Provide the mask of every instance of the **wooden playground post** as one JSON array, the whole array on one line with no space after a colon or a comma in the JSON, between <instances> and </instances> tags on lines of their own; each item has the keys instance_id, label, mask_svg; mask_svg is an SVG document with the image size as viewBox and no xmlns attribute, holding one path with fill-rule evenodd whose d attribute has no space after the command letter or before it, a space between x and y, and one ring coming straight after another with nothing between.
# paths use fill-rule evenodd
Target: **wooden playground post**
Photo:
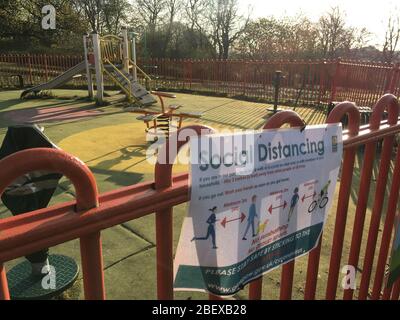
<instances>
[{"instance_id":1,"label":"wooden playground post","mask_svg":"<svg viewBox=\"0 0 400 320\"><path fill-rule=\"evenodd\" d=\"M47 56L45 53L42 57L44 62L45 72L45 79L47 83L49 81L48 66L47 60Z\"/></svg>"},{"instance_id":2,"label":"wooden playground post","mask_svg":"<svg viewBox=\"0 0 400 320\"><path fill-rule=\"evenodd\" d=\"M88 34L84 34L83 38L84 48L84 57L85 61L87 78L88 90L88 95L90 99L93 99L94 95L92 77L92 73L91 73L89 61L88 56L88 47L87 43L88 43L89 36Z\"/></svg>"},{"instance_id":3,"label":"wooden playground post","mask_svg":"<svg viewBox=\"0 0 400 320\"><path fill-rule=\"evenodd\" d=\"M33 80L32 69L32 65L31 56L29 53L27 57L28 58L28 62L29 78L30 84L33 85Z\"/></svg>"},{"instance_id":4,"label":"wooden playground post","mask_svg":"<svg viewBox=\"0 0 400 320\"><path fill-rule=\"evenodd\" d=\"M325 59L321 61L319 65L320 66L319 75L320 79L319 80L319 89L318 100L318 104L321 104L322 100L324 100L325 90L325 76L327 64L327 62Z\"/></svg>"},{"instance_id":5,"label":"wooden playground post","mask_svg":"<svg viewBox=\"0 0 400 320\"><path fill-rule=\"evenodd\" d=\"M98 104L102 104L104 99L104 83L102 65L102 59L100 43L100 39L99 35L95 32L93 32L92 35L95 60L96 82L97 95L96 96L97 102Z\"/></svg>"},{"instance_id":6,"label":"wooden playground post","mask_svg":"<svg viewBox=\"0 0 400 320\"><path fill-rule=\"evenodd\" d=\"M126 27L124 27L122 28L123 46L123 70L127 73L129 73L129 63L130 59L129 50L129 46L128 31Z\"/></svg>"},{"instance_id":7,"label":"wooden playground post","mask_svg":"<svg viewBox=\"0 0 400 320\"><path fill-rule=\"evenodd\" d=\"M137 66L136 48L136 35L134 32L130 32L130 34L131 50L130 55L131 53L131 59ZM135 65L132 71L134 81L137 81L137 70Z\"/></svg>"}]
</instances>

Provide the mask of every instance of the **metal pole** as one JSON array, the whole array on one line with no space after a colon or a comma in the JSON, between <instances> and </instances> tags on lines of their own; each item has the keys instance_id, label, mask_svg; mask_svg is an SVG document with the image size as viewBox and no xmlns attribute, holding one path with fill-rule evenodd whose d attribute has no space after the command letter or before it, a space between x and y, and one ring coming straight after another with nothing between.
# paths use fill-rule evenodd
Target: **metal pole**
<instances>
[{"instance_id":1,"label":"metal pole","mask_svg":"<svg viewBox=\"0 0 400 320\"><path fill-rule=\"evenodd\" d=\"M341 182L338 197L338 204L336 212L336 220L334 230L333 242L331 252L326 293L326 300L335 300L336 294L339 276L341 259L343 252L343 247L345 236L349 204L353 175L353 171L357 149L356 147L345 149L341 178ZM360 116L357 106L353 103L345 102L336 106L329 115L326 123L338 123L347 114L349 121L349 137L359 136ZM314 250L310 254L305 293L305 299L315 299L316 286L318 274L317 267L312 268L318 259L319 266L319 253Z\"/></svg>"},{"instance_id":2,"label":"metal pole","mask_svg":"<svg viewBox=\"0 0 400 320\"><path fill-rule=\"evenodd\" d=\"M336 99L337 90L339 75L340 77L340 69L341 61L339 57L336 62L336 66L335 73L332 80L331 93L330 101L328 102L334 102Z\"/></svg>"},{"instance_id":3,"label":"metal pole","mask_svg":"<svg viewBox=\"0 0 400 320\"><path fill-rule=\"evenodd\" d=\"M100 232L96 232L90 235L86 235L80 239L81 258L82 260L83 277L85 297L86 300L105 300L105 291L103 267L102 249L102 245Z\"/></svg>"},{"instance_id":4,"label":"metal pole","mask_svg":"<svg viewBox=\"0 0 400 320\"><path fill-rule=\"evenodd\" d=\"M157 296L159 300L173 300L174 296L173 291L173 216L172 218L173 206L156 211L156 235L157 277ZM155 190L161 191L172 187L172 174L173 164L179 151L188 141L178 139L180 131L178 131L175 136L166 142L160 152L160 156L165 155L165 162L157 161L155 168ZM198 135L214 132L211 128L204 126L197 125L184 128L190 132L194 132ZM175 141L177 145L171 147L171 141Z\"/></svg>"},{"instance_id":5,"label":"metal pole","mask_svg":"<svg viewBox=\"0 0 400 320\"><path fill-rule=\"evenodd\" d=\"M281 80L282 72L280 71L276 71L275 76L275 90L274 107L274 112L275 114L278 110L279 100L279 96Z\"/></svg>"},{"instance_id":6,"label":"metal pole","mask_svg":"<svg viewBox=\"0 0 400 320\"><path fill-rule=\"evenodd\" d=\"M282 71L277 70L275 73L274 86L275 90L274 99L274 108L272 109L268 109L268 111L272 112L275 114L279 111L278 108L279 102L279 98L280 88L282 76Z\"/></svg>"},{"instance_id":7,"label":"metal pole","mask_svg":"<svg viewBox=\"0 0 400 320\"><path fill-rule=\"evenodd\" d=\"M0 263L0 300L10 300L10 298L7 280L5 268L4 268L3 264Z\"/></svg>"},{"instance_id":8,"label":"metal pole","mask_svg":"<svg viewBox=\"0 0 400 320\"><path fill-rule=\"evenodd\" d=\"M390 93L394 94L395 89L396 85L396 83L398 76L397 76L399 72L400 68L400 63L398 63L394 65L390 73L391 73L390 82L388 87L386 91L386 93Z\"/></svg>"}]
</instances>

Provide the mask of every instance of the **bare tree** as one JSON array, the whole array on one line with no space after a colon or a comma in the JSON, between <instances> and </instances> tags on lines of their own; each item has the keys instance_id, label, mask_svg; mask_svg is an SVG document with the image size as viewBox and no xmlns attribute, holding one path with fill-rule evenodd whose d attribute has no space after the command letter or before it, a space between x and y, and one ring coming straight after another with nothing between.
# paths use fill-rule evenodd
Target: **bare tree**
<instances>
[{"instance_id":1,"label":"bare tree","mask_svg":"<svg viewBox=\"0 0 400 320\"><path fill-rule=\"evenodd\" d=\"M168 22L167 20L168 25L172 25L175 20L175 19L180 12L182 8L182 1L180 0L166 0L166 5L168 13Z\"/></svg>"},{"instance_id":2,"label":"bare tree","mask_svg":"<svg viewBox=\"0 0 400 320\"><path fill-rule=\"evenodd\" d=\"M364 27L360 29L355 29L354 35L355 35L353 44L352 45L354 48L359 49L360 49L367 46L371 39L372 33L366 28Z\"/></svg>"},{"instance_id":3,"label":"bare tree","mask_svg":"<svg viewBox=\"0 0 400 320\"><path fill-rule=\"evenodd\" d=\"M165 56L169 44L171 40L173 31L173 27L176 17L180 12L182 7L182 1L180 0L166 0L167 9L168 13L167 14L166 29L164 42L163 51L163 55Z\"/></svg>"},{"instance_id":4,"label":"bare tree","mask_svg":"<svg viewBox=\"0 0 400 320\"><path fill-rule=\"evenodd\" d=\"M104 21L104 26L107 32L114 34L118 34L123 24L127 23L128 12L130 8L130 3L126 0L109 0L104 2L104 6L102 9L102 13Z\"/></svg>"},{"instance_id":5,"label":"bare tree","mask_svg":"<svg viewBox=\"0 0 400 320\"><path fill-rule=\"evenodd\" d=\"M204 25L205 17L204 17L207 7L207 0L187 0L184 7L185 9L185 16L187 20L188 26L191 31L197 30L201 32L204 30Z\"/></svg>"},{"instance_id":6,"label":"bare tree","mask_svg":"<svg viewBox=\"0 0 400 320\"><path fill-rule=\"evenodd\" d=\"M167 0L135 0L136 6L137 11L138 10L139 14L142 18L149 29L150 33L154 33L157 27L162 21L166 12L167 4Z\"/></svg>"},{"instance_id":7,"label":"bare tree","mask_svg":"<svg viewBox=\"0 0 400 320\"><path fill-rule=\"evenodd\" d=\"M130 5L127 0L73 0L72 2L77 10L79 10L86 18L93 32L94 31L100 33L108 32L109 33L118 33L121 27L122 23L126 22L127 16L127 12L129 11Z\"/></svg>"},{"instance_id":8,"label":"bare tree","mask_svg":"<svg viewBox=\"0 0 400 320\"><path fill-rule=\"evenodd\" d=\"M238 0L209 0L208 17L212 29L211 32L211 37L215 46L217 49L219 59L227 59L229 56L229 52L233 44L245 30L247 25L249 22L249 16L246 18L242 15L239 12Z\"/></svg>"},{"instance_id":9,"label":"bare tree","mask_svg":"<svg viewBox=\"0 0 400 320\"><path fill-rule=\"evenodd\" d=\"M330 9L332 10L326 14L319 19L319 38L320 44L324 57L332 58L337 51L339 46L340 40L344 31L345 25L345 21L344 17L338 7Z\"/></svg>"},{"instance_id":10,"label":"bare tree","mask_svg":"<svg viewBox=\"0 0 400 320\"><path fill-rule=\"evenodd\" d=\"M93 32L101 32L102 26L101 11L103 7L103 0L73 0L73 4L75 5L76 9L82 12L88 21L89 24Z\"/></svg>"},{"instance_id":11,"label":"bare tree","mask_svg":"<svg viewBox=\"0 0 400 320\"><path fill-rule=\"evenodd\" d=\"M392 63L399 57L399 53L395 51L399 48L398 47L400 39L400 16L395 17L391 16L388 21L387 30L386 29L385 40L382 53L384 61L388 63Z\"/></svg>"},{"instance_id":12,"label":"bare tree","mask_svg":"<svg viewBox=\"0 0 400 320\"><path fill-rule=\"evenodd\" d=\"M242 58L261 59L265 60L270 59L286 59L313 58L316 54L316 35L317 31L314 24L304 16L299 15L295 17L284 17L277 19L273 17L263 18L250 22L241 36L235 45L235 53L238 57Z\"/></svg>"},{"instance_id":13,"label":"bare tree","mask_svg":"<svg viewBox=\"0 0 400 320\"><path fill-rule=\"evenodd\" d=\"M201 52L204 54L204 49L206 46L208 51L209 49L212 54L214 50L208 46L210 43L207 37L208 22L208 18L206 17L208 10L209 0L186 0L183 7L184 9L183 16L184 22L187 28L187 42L194 54Z\"/></svg>"},{"instance_id":14,"label":"bare tree","mask_svg":"<svg viewBox=\"0 0 400 320\"><path fill-rule=\"evenodd\" d=\"M321 17L318 23L318 38L319 44L323 57L328 58L332 58L337 57L341 53L348 53L352 47L357 37L357 29L347 27L345 21L347 16L338 7L334 7L322 17ZM365 34L361 33L359 34L365 37Z\"/></svg>"}]
</instances>

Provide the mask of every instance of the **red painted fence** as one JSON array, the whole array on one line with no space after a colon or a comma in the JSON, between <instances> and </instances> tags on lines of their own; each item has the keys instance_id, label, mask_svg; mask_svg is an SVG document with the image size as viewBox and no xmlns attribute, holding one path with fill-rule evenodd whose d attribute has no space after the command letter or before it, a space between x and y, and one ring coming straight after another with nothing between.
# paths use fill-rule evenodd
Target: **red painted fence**
<instances>
[{"instance_id":1,"label":"red painted fence","mask_svg":"<svg viewBox=\"0 0 400 320\"><path fill-rule=\"evenodd\" d=\"M107 228L154 213L156 218L156 235L157 293L159 299L173 299L173 207L189 201L188 174L172 176L172 165L158 163L155 168L155 182L147 182L99 195L93 175L85 164L60 150L35 149L19 152L0 161L0 167L8 169L0 171L0 195L15 178L30 171L45 170L61 172L71 180L76 190L76 201L18 216L0 220L0 298L9 299L4 262L75 239L80 238L85 297L89 299L104 299L105 293L100 233ZM301 280L304 291L304 299L316 299L317 286L323 287L325 299L343 298L352 300L355 296L353 289L341 289L341 270L344 265L352 265L363 271L357 275L360 281L356 293L357 299L400 299L400 279L390 288L385 287L385 269L388 262L399 196L400 180L400 153L394 141L400 132L400 104L395 96L387 94L375 104L369 125L360 127L360 113L354 103L346 102L337 105L327 119L327 123L337 123L347 114L349 118L349 129L344 132L344 155L341 172L336 212L331 212L335 220L330 242L321 238L319 245L308 256L308 267ZM292 299L293 289L297 262L293 261L281 267L280 299ZM278 128L286 124L296 127L304 125L302 119L294 111L283 111L270 118L264 128ZM268 298L271 292L262 293L262 278L250 284L249 299ZM328 250L330 262L327 270L322 270L320 258L322 250ZM319 275L323 271L327 271L327 281L321 281ZM201 129L212 129L196 125L192 130L199 133ZM376 152L377 144L383 141L381 152ZM358 166L354 165L358 157L362 157ZM350 216L354 221L354 225L348 225ZM369 200L372 204L372 210L367 209ZM173 163L176 153L168 159ZM375 188L374 194L370 194L372 184ZM187 142L183 141L177 146L180 148ZM386 112L388 120L382 120ZM351 204L351 197L356 200Z\"/></svg>"},{"instance_id":2,"label":"red painted fence","mask_svg":"<svg viewBox=\"0 0 400 320\"><path fill-rule=\"evenodd\" d=\"M334 101L353 101L361 106L372 106L379 97L386 93L400 94L400 65L339 60L323 61L255 61L233 60L148 59L141 59L138 64L153 77L158 79L157 86L163 90L183 90L214 93L225 95L258 99L269 102L274 102L274 83L275 71L282 70L284 77L281 82L280 103L287 105L315 105L324 104ZM15 75L21 75L26 85L38 84L47 81L83 60L83 56L31 55L0 55L0 87L16 86L16 80ZM73 80L70 86L84 86L86 82L85 75ZM105 85L113 85L110 81Z\"/></svg>"},{"instance_id":3,"label":"red painted fence","mask_svg":"<svg viewBox=\"0 0 400 320\"><path fill-rule=\"evenodd\" d=\"M24 79L24 83L27 85L34 85L46 82L79 63L83 60L83 56L67 56L38 54L22 54L18 55L14 54L0 54L0 86L4 87L13 85L16 83L12 76L21 75Z\"/></svg>"}]
</instances>

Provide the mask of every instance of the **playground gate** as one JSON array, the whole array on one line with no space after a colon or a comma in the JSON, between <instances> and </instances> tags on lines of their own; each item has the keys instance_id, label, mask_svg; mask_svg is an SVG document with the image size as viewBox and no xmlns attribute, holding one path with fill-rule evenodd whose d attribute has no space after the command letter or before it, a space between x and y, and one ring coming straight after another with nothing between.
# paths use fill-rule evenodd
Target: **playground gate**
<instances>
[{"instance_id":1,"label":"playground gate","mask_svg":"<svg viewBox=\"0 0 400 320\"><path fill-rule=\"evenodd\" d=\"M173 299L173 207L189 201L188 174L172 176L172 164L156 164L155 169L155 180L99 195L93 174L84 163L60 150L48 149L31 149L14 154L2 160L0 166L8 169L0 171L0 194L16 178L31 171L46 170L61 172L73 182L76 192L76 201L18 216L0 220L0 299L9 299L4 262L75 239L80 239L85 299L105 299L105 294L101 237L101 230L155 213L156 221L156 234L157 294L159 299ZM388 93L376 103L368 125L360 127L360 114L354 103L346 102L337 105L327 119L326 123L337 123L347 114L349 119L348 129L344 134L344 152L336 212L330 212L336 217L331 244L324 241L322 237L318 246L308 256L308 266L304 279L304 299L316 299L321 250L322 246L330 248L330 261L325 294L325 299L336 299L342 263L361 267L362 271L357 293L358 299L400 299L400 279L391 287L385 287L385 269L388 259L399 197L400 179L400 152L395 147L395 139L400 131L399 113L400 107L397 98ZM265 129L278 128L286 124L296 127L303 127L303 120L293 110L276 113L265 125ZM296 261L284 265L281 269L280 299L292 299ZM364 149L355 211L349 209L356 160L362 148ZM250 283L249 299L262 299L262 278ZM373 203L368 227L364 228L368 202L371 195ZM343 256L345 239L351 238L349 256ZM343 298L351 300L354 296L354 290L345 288ZM385 201L387 203L381 237L379 229ZM365 255L361 255L363 232L367 233ZM374 195L368 194L374 176L377 180ZM347 219L354 213L354 226L346 229ZM192 126L193 130L199 134L202 129L212 130L202 126ZM375 149L382 140L383 144L379 158ZM396 150L394 166L391 170L393 150ZM185 144L187 140L178 142L178 150ZM170 156L169 163L173 163L176 154ZM381 120L386 112L388 120ZM374 170L375 161L380 169Z\"/></svg>"}]
</instances>

